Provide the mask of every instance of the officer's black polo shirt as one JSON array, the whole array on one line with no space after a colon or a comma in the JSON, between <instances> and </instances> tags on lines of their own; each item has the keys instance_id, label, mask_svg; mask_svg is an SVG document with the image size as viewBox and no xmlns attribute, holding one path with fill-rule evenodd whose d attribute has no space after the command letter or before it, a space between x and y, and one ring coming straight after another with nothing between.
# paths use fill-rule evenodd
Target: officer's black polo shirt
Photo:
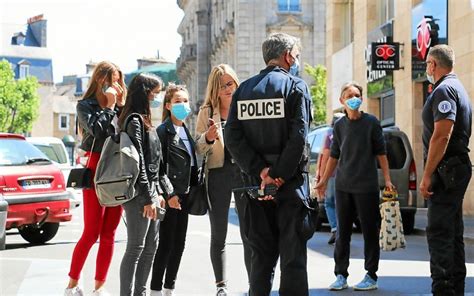
<instances>
[{"instance_id":1,"label":"officer's black polo shirt","mask_svg":"<svg viewBox=\"0 0 474 296\"><path fill-rule=\"evenodd\" d=\"M444 76L434 85L434 89L427 99L422 112L422 119L424 124L422 137L424 150L424 158L427 159L429 144L430 140L434 131L434 123L440 120L446 119L454 121L453 131L445 155L450 156L469 152L468 144L471 133L472 110L469 97L465 89L457 77L453 72Z\"/></svg>"}]
</instances>

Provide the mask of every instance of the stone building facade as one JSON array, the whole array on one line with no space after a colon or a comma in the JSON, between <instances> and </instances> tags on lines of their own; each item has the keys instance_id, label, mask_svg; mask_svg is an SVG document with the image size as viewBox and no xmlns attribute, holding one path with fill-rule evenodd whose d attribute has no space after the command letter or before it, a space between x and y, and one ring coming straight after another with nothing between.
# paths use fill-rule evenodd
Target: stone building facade
<instances>
[{"instance_id":1,"label":"stone building facade","mask_svg":"<svg viewBox=\"0 0 474 296\"><path fill-rule=\"evenodd\" d=\"M471 100L474 100L474 2L470 0L406 0L402 1L388 0L329 0L327 7L327 26L326 63L328 70L328 117L341 107L338 101L341 85L346 81L355 80L363 85L365 98L362 109L376 115L384 125L396 125L408 135L414 151L419 184L423 169L422 125L421 112L425 100L431 89L424 73L426 64L418 56L425 58L429 47L439 43L446 43L453 47L456 55L456 64L454 70L469 93ZM370 71L371 42L400 42L400 65L402 69L395 71ZM464 203L464 210L466 214L474 215L474 188L471 181ZM418 43L420 34L427 37L427 46ZM418 193L418 205L424 206L423 198ZM472 140L469 149L473 150Z\"/></svg>"},{"instance_id":2,"label":"stone building facade","mask_svg":"<svg viewBox=\"0 0 474 296\"><path fill-rule=\"evenodd\" d=\"M300 38L302 43L301 62L302 67L306 63L313 66L319 64L325 64L325 0L179 0L176 2L184 12L184 16L178 30L182 37L181 54L177 62L177 72L182 83L186 84L189 90L194 116L188 119L190 130L194 131L194 120L198 110L204 99L207 80L211 67L225 62L235 69L241 81L246 79L255 74L265 67L261 50L261 44L268 35L274 32L284 32ZM308 83L312 83L301 68L302 76Z\"/></svg>"}]
</instances>

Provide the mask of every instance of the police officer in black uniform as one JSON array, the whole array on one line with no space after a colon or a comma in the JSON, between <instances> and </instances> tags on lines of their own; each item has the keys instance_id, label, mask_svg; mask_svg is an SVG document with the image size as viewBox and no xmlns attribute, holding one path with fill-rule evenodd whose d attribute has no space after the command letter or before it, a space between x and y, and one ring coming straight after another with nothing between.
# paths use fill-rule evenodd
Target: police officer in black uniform
<instances>
[{"instance_id":1,"label":"police officer in black uniform","mask_svg":"<svg viewBox=\"0 0 474 296\"><path fill-rule=\"evenodd\" d=\"M429 81L434 84L434 89L427 99L422 114L424 126L423 133L423 139L425 166L422 180L420 184L420 191L424 198L428 200L428 215L427 238L430 255L430 265L433 294L446 296L455 295L464 295L466 274L465 255L463 237L463 217L462 212L464 195L471 178L472 170L468 145L471 134L472 118L471 103L467 92L457 77L452 71L455 57L452 48L446 45L438 45L431 48L426 59L426 72Z\"/></svg>"},{"instance_id":2,"label":"police officer in black uniform","mask_svg":"<svg viewBox=\"0 0 474 296\"><path fill-rule=\"evenodd\" d=\"M299 39L279 32L268 37L262 44L263 57L267 67L258 74L245 81L239 86L234 95L225 129L225 141L230 153L243 172L246 186L275 184L280 187L275 195L258 198L248 196L249 200L245 213L245 228L252 253L251 262L249 295L254 296L270 295L273 275L278 258L280 257L281 277L279 293L283 296L301 296L308 295L306 242L314 232L308 213L309 191L308 180L306 171L307 155L305 143L311 117L311 101L308 88L304 81L290 73L296 74L299 63Z\"/></svg>"}]
</instances>

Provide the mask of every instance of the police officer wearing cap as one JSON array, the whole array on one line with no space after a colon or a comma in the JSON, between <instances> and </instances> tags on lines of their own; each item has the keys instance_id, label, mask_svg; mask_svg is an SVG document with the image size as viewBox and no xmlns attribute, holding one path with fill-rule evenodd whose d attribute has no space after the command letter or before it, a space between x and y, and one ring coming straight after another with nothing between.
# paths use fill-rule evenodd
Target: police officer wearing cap
<instances>
[{"instance_id":1,"label":"police officer wearing cap","mask_svg":"<svg viewBox=\"0 0 474 296\"><path fill-rule=\"evenodd\" d=\"M427 238L430 255L430 266L432 282L432 294L437 295L464 295L466 274L465 255L463 239L463 217L462 212L464 195L471 178L472 170L468 145L471 134L472 114L470 99L467 92L457 77L452 71L455 57L452 48L446 45L436 45L430 49L426 61L426 72L429 82L434 84L433 90L427 99L423 109L422 116L424 125L422 137L423 141L425 165L422 180L420 184L420 192L428 202L428 215Z\"/></svg>"},{"instance_id":2,"label":"police officer wearing cap","mask_svg":"<svg viewBox=\"0 0 474 296\"><path fill-rule=\"evenodd\" d=\"M252 198L249 194L244 223L252 253L251 262L249 294L253 296L270 295L274 271L278 258L280 258L281 277L279 295L286 296L303 296L308 294L306 242L314 232L309 216L308 203L310 199L306 165L307 161L306 139L311 119L311 100L307 85L303 80L293 75L297 73L300 52L299 39L283 33L276 33L269 36L262 44L263 57L267 67L258 74L243 82L234 94L225 130L225 142L232 156L243 172L246 186L276 184L278 188L276 195Z\"/></svg>"}]
</instances>

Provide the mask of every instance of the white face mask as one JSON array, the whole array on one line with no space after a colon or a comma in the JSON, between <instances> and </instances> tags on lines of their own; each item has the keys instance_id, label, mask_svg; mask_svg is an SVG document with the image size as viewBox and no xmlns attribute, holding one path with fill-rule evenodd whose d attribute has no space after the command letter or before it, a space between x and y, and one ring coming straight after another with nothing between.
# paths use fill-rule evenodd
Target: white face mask
<instances>
[{"instance_id":1,"label":"white face mask","mask_svg":"<svg viewBox=\"0 0 474 296\"><path fill-rule=\"evenodd\" d=\"M426 73L427 79L431 84L434 84L435 83L434 78L434 76L432 75L428 75L430 74Z\"/></svg>"}]
</instances>

